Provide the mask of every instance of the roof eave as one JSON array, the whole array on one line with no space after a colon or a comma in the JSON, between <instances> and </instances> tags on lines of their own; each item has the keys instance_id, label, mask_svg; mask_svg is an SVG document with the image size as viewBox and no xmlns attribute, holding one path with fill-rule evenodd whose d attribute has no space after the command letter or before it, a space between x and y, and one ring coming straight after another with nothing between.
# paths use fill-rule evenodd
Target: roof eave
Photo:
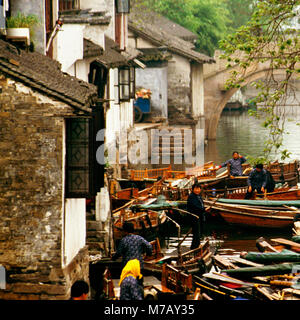
<instances>
[{"instance_id":1,"label":"roof eave","mask_svg":"<svg viewBox=\"0 0 300 320\"><path fill-rule=\"evenodd\" d=\"M160 40L156 39L153 35L146 32L136 27L131 23L128 23L128 27L134 32L135 32L139 35L144 37L150 41L157 45L164 46L166 46L168 50L174 53L176 53L186 57L191 60L200 63L215 63L214 59L208 56L207 57L206 59L194 56L189 53L178 48L175 48L165 43Z\"/></svg>"},{"instance_id":2,"label":"roof eave","mask_svg":"<svg viewBox=\"0 0 300 320\"><path fill-rule=\"evenodd\" d=\"M59 92L50 89L43 84L36 81L32 79L27 77L15 70L11 70L7 65L0 60L0 70L4 73L9 77L22 83L39 92L52 97L69 105L75 109L89 114L93 111L92 110L90 103L92 99L92 94L87 101L84 103L66 96Z\"/></svg>"}]
</instances>

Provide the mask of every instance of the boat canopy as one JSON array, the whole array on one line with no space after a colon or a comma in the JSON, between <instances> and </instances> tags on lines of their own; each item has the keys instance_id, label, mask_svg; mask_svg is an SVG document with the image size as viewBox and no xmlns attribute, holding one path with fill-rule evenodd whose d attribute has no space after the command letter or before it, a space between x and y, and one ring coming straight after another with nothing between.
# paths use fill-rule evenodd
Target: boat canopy
<instances>
[{"instance_id":1,"label":"boat canopy","mask_svg":"<svg viewBox=\"0 0 300 320\"><path fill-rule=\"evenodd\" d=\"M256 200L236 199L224 199L222 198L217 200L218 203L238 204L249 205L253 206L257 205L258 206L272 206L270 207L277 206L281 206L285 205L290 207L293 206L299 208L300 206L300 200Z\"/></svg>"}]
</instances>

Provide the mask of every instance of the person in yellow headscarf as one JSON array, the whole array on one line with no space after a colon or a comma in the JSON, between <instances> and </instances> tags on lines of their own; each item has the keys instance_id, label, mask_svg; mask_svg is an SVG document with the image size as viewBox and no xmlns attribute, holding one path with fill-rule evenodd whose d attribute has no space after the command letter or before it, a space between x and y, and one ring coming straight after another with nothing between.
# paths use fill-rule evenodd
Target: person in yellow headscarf
<instances>
[{"instance_id":1,"label":"person in yellow headscarf","mask_svg":"<svg viewBox=\"0 0 300 320\"><path fill-rule=\"evenodd\" d=\"M141 279L142 275L140 271L140 263L138 259L132 259L134 260L129 260L123 269L120 278L120 283L119 281L120 289L120 300L143 300L144 296L143 288L139 283L139 279Z\"/></svg>"}]
</instances>

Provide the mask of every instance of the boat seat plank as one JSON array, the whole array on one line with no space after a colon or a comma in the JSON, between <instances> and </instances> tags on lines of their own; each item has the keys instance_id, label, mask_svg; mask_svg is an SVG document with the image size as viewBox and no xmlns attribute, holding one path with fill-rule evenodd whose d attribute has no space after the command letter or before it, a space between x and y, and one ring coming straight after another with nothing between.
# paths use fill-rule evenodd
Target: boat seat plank
<instances>
[{"instance_id":1,"label":"boat seat plank","mask_svg":"<svg viewBox=\"0 0 300 320\"><path fill-rule=\"evenodd\" d=\"M285 245L295 247L300 248L300 244L292 241L290 240L285 239L281 238L275 238L270 240L273 242L274 242Z\"/></svg>"},{"instance_id":2,"label":"boat seat plank","mask_svg":"<svg viewBox=\"0 0 300 320\"><path fill-rule=\"evenodd\" d=\"M234 256L229 259L234 261L235 262L236 262L246 265L256 267L262 267L263 265L264 264L255 263L251 261L249 261L245 259L238 257L234 257Z\"/></svg>"},{"instance_id":3,"label":"boat seat plank","mask_svg":"<svg viewBox=\"0 0 300 320\"><path fill-rule=\"evenodd\" d=\"M175 293L174 291L169 289L163 285L159 284L155 284L157 285L153 285L154 288L163 293L170 293L174 294Z\"/></svg>"}]
</instances>

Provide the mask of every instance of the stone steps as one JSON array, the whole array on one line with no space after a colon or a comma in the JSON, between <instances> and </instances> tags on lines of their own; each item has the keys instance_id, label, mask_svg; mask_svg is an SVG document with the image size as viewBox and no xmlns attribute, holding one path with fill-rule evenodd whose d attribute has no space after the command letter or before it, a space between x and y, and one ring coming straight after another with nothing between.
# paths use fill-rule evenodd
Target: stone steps
<instances>
[{"instance_id":1,"label":"stone steps","mask_svg":"<svg viewBox=\"0 0 300 320\"><path fill-rule=\"evenodd\" d=\"M101 253L104 249L104 239L106 232L102 230L102 224L100 221L96 221L95 218L95 214L88 212L86 214L86 245L88 246L89 254L90 255L95 255Z\"/></svg>"}]
</instances>

